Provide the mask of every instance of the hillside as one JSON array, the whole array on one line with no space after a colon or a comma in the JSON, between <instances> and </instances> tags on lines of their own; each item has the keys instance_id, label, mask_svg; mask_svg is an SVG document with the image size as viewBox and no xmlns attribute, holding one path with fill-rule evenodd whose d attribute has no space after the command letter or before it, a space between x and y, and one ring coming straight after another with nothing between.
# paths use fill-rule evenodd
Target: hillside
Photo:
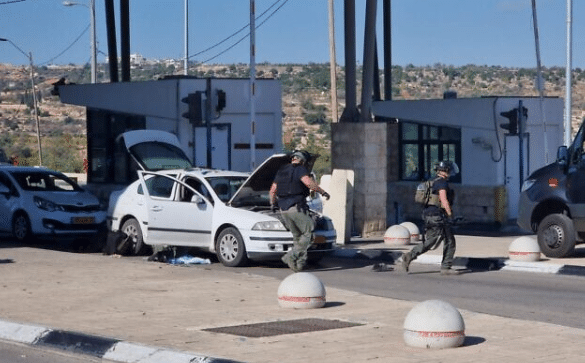
<instances>
[{"instance_id":1,"label":"hillside","mask_svg":"<svg viewBox=\"0 0 585 363\"><path fill-rule=\"evenodd\" d=\"M283 140L286 149L304 148L322 155L316 167L318 174L329 171L330 128L331 118L329 66L325 64L258 64L257 69L257 78L274 78L282 80ZM536 69L468 65L460 67L437 64L432 66L420 67L410 65L392 67L392 99L431 99L442 98L445 91L456 91L459 98L490 96L538 96L535 86ZM37 67L35 75L39 105L39 117L43 148L43 164L52 168L70 172L82 172L85 155L85 108L61 104L56 96L51 95L51 84L64 77L71 83L89 83L89 66L68 66ZM7 155L15 155L21 164L38 165L38 155L36 137L36 126L28 68L0 64L0 147L5 149ZM585 71L575 68L573 76L572 120L574 133L585 115ZM244 64L231 65L206 65L197 68L189 73L201 77L248 77L248 67ZM564 98L565 88L565 68L544 68L545 95ZM157 64L133 69L131 78L135 81L158 79L177 72L174 67ZM344 72L341 66L338 70L338 109L340 115L344 105ZM107 80L107 69L100 65L99 80Z\"/></svg>"}]
</instances>

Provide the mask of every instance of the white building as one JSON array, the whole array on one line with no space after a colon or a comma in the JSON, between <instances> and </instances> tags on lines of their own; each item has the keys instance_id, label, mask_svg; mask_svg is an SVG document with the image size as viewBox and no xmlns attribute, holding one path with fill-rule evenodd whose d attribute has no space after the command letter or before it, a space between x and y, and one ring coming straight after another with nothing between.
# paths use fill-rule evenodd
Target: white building
<instances>
[{"instance_id":1,"label":"white building","mask_svg":"<svg viewBox=\"0 0 585 363\"><path fill-rule=\"evenodd\" d=\"M116 146L116 138L125 131L140 129L152 129L168 131L177 135L184 151L194 165L241 171L252 171L252 159L257 166L272 154L282 151L282 127L281 86L278 80L257 80L255 96L255 129L253 143L250 113L250 81L246 79L206 79L178 76L156 81L69 85L59 86L61 102L87 107L88 162L88 185L127 184L136 178L135 166L129 156L122 153ZM208 87L211 94L216 95L218 90L225 92L225 107L212 115L209 126L191 123L184 115L190 110L185 98L190 94L205 93Z\"/></svg>"},{"instance_id":2,"label":"white building","mask_svg":"<svg viewBox=\"0 0 585 363\"><path fill-rule=\"evenodd\" d=\"M446 159L458 162L461 172L450 180L456 192L455 211L473 223L505 223L516 218L519 194L522 182L530 173L556 159L556 150L563 142L563 100L559 98L545 98L525 97L485 97L480 98L379 101L373 103L372 110L377 122L369 123L340 123L332 125L332 163L334 169L353 169L355 173L354 210L354 229L361 234L383 230L389 225L406 220L421 220L421 207L414 203L414 191L419 182L434 176L433 167L437 161ZM517 135L512 135L500 125L510 123L509 119L500 114L520 107L520 101L528 113L521 127L522 139Z\"/></svg>"}]
</instances>

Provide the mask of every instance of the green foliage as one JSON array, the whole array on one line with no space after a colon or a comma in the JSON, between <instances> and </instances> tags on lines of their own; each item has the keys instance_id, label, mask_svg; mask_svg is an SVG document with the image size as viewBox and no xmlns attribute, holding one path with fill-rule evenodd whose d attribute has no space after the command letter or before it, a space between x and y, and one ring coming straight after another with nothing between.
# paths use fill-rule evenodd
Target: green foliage
<instances>
[{"instance_id":1,"label":"green foliage","mask_svg":"<svg viewBox=\"0 0 585 363\"><path fill-rule=\"evenodd\" d=\"M312 125L320 125L325 123L326 121L326 116L324 112L319 112L317 113L308 113L304 115L304 119L307 124Z\"/></svg>"},{"instance_id":2,"label":"green foliage","mask_svg":"<svg viewBox=\"0 0 585 363\"><path fill-rule=\"evenodd\" d=\"M43 166L56 170L64 172L84 173L84 159L81 155L85 155L85 137L81 136L73 136L66 134L56 137L45 137L41 139L43 162ZM38 145L36 136L32 135L27 135L5 134L0 137L0 147L3 148L8 157L14 157L19 166L35 166L39 165Z\"/></svg>"}]
</instances>

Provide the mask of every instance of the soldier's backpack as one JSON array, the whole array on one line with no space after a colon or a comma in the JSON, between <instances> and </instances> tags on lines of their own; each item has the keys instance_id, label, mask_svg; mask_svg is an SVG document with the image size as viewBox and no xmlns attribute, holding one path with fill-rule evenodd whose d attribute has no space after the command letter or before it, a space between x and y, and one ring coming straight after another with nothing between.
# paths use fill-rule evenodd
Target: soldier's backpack
<instances>
[{"instance_id":1,"label":"soldier's backpack","mask_svg":"<svg viewBox=\"0 0 585 363\"><path fill-rule=\"evenodd\" d=\"M431 202L432 194L432 186L436 179L428 180L421 183L417 187L414 198L416 203L420 204L426 207ZM437 197L433 199L438 199Z\"/></svg>"}]
</instances>

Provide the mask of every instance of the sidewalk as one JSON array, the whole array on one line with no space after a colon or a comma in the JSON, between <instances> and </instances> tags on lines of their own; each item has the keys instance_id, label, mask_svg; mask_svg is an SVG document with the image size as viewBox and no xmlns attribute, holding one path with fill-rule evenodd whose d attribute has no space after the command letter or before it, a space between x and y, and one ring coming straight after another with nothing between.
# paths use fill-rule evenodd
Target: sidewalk
<instances>
[{"instance_id":1,"label":"sidewalk","mask_svg":"<svg viewBox=\"0 0 585 363\"><path fill-rule=\"evenodd\" d=\"M3 245L0 241L0 339L59 348L122 362L279 362L318 361L326 363L361 362L509 362L581 362L585 351L585 330L537 322L512 319L460 310L466 325L464 347L443 350L427 350L407 347L402 337L404 318L416 303L373 296L327 287L327 305L322 309L294 310L279 307L276 296L281 280L250 274L245 268L217 271L201 266L183 267L94 254L73 254L33 248ZM251 338L242 333L235 335L204 330L250 324L279 322L289 329L297 319L316 319L360 324L353 327ZM458 236L457 256L505 259L512 238ZM368 258L368 253L386 252L397 257L404 251L386 246L374 238L353 241L339 252ZM543 265L566 265L585 266L585 257L542 261ZM430 252L429 257L440 256L440 250Z\"/></svg>"},{"instance_id":2,"label":"sidewalk","mask_svg":"<svg viewBox=\"0 0 585 363\"><path fill-rule=\"evenodd\" d=\"M454 264L454 268L465 268L485 270L503 270L585 276L585 244L577 246L575 254L568 258L549 258L542 254L539 262L530 262L514 261L509 259L509 246L513 241L521 236L512 233L493 237L477 236L466 234L456 234L456 240L457 246ZM337 254L342 257L365 258L374 260L383 259L385 255L391 254L394 260L398 260L403 253L409 251L415 244L399 247L384 244L383 235L369 238L355 238L349 243L341 247ZM413 263L440 265L442 256L442 246L420 256ZM536 239L536 235L526 235L531 238Z\"/></svg>"}]
</instances>

